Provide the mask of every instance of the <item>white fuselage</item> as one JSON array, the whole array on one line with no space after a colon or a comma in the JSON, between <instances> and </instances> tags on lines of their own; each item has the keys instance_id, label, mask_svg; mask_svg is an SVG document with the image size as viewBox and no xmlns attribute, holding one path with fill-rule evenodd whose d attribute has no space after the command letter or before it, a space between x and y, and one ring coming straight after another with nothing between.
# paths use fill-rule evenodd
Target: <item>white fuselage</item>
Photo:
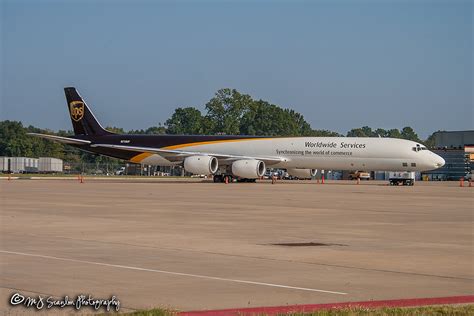
<instances>
[{"instance_id":1,"label":"white fuselage","mask_svg":"<svg viewBox=\"0 0 474 316\"><path fill-rule=\"evenodd\" d=\"M267 167L278 168L300 168L334 170L369 170L392 171L423 171L435 169L444 165L443 158L428 150L423 146L415 142L407 140L390 138L362 138L340 137L290 137L286 138L268 138L242 139L229 141L188 144L179 148L188 152L205 153L209 155L216 154L269 158L280 158L281 162L271 164L267 163ZM170 165L175 164L157 155L153 155L141 161L143 164L158 165ZM223 160L219 165L225 164Z\"/></svg>"}]
</instances>

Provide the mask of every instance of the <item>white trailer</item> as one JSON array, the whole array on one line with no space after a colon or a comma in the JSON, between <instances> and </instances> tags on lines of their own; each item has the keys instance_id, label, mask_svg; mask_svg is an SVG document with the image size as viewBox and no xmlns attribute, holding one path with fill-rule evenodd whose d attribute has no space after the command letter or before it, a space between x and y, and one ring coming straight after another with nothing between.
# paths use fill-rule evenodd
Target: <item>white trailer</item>
<instances>
[{"instance_id":1,"label":"white trailer","mask_svg":"<svg viewBox=\"0 0 474 316\"><path fill-rule=\"evenodd\" d=\"M30 158L24 157L1 157L0 162L1 171L6 172L17 173L21 173L25 172L25 165L27 161Z\"/></svg>"},{"instance_id":2,"label":"white trailer","mask_svg":"<svg viewBox=\"0 0 474 316\"><path fill-rule=\"evenodd\" d=\"M26 158L25 160L25 164L24 168L26 173L37 173L38 171L38 169L39 159L35 158Z\"/></svg>"},{"instance_id":3,"label":"white trailer","mask_svg":"<svg viewBox=\"0 0 474 316\"><path fill-rule=\"evenodd\" d=\"M413 186L415 182L415 172L412 172L400 171L398 172L389 172L389 181L390 185L401 185L399 184Z\"/></svg>"},{"instance_id":4,"label":"white trailer","mask_svg":"<svg viewBox=\"0 0 474 316\"><path fill-rule=\"evenodd\" d=\"M34 172L32 173L38 172L38 159L34 158L22 157L0 157L0 172L22 173L29 172Z\"/></svg>"},{"instance_id":5,"label":"white trailer","mask_svg":"<svg viewBox=\"0 0 474 316\"><path fill-rule=\"evenodd\" d=\"M48 173L62 172L63 170L63 162L61 159L46 157L40 157L38 161L38 170L39 172Z\"/></svg>"},{"instance_id":6,"label":"white trailer","mask_svg":"<svg viewBox=\"0 0 474 316\"><path fill-rule=\"evenodd\" d=\"M8 157L0 157L0 172L7 172L8 170Z\"/></svg>"}]
</instances>

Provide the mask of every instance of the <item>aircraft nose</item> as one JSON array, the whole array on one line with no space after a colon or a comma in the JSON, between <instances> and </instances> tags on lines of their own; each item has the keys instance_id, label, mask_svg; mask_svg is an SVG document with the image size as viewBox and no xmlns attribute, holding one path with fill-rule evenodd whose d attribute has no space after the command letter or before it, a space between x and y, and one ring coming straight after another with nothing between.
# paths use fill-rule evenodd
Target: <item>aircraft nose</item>
<instances>
[{"instance_id":1,"label":"aircraft nose","mask_svg":"<svg viewBox=\"0 0 474 316\"><path fill-rule=\"evenodd\" d=\"M440 156L435 154L436 158L435 156L435 166L436 168L440 168L444 166L445 164L445 160Z\"/></svg>"}]
</instances>

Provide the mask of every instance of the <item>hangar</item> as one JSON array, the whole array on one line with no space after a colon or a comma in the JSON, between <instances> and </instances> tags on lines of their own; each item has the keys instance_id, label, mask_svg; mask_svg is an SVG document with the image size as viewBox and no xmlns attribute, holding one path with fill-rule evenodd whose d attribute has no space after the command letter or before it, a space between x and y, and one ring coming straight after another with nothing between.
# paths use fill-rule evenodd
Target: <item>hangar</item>
<instances>
[{"instance_id":1,"label":"hangar","mask_svg":"<svg viewBox=\"0 0 474 316\"><path fill-rule=\"evenodd\" d=\"M435 141L435 145L432 151L442 157L446 162L444 166L438 169L421 173L424 175L430 180L458 180L470 173L474 166L474 155L472 152L472 148L474 148L474 130L469 130L467 131L439 131L434 134Z\"/></svg>"}]
</instances>

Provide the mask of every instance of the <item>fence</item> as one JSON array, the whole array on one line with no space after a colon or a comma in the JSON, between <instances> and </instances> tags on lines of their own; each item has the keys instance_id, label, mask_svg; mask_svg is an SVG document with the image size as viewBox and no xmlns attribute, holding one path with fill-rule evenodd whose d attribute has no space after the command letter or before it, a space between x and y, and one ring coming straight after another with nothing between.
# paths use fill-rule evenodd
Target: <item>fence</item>
<instances>
[{"instance_id":1,"label":"fence","mask_svg":"<svg viewBox=\"0 0 474 316\"><path fill-rule=\"evenodd\" d=\"M106 175L151 176L181 176L185 175L182 167L178 166L166 167L145 165L130 163L74 163L64 162L64 167L63 174L75 174L98 175Z\"/></svg>"}]
</instances>

